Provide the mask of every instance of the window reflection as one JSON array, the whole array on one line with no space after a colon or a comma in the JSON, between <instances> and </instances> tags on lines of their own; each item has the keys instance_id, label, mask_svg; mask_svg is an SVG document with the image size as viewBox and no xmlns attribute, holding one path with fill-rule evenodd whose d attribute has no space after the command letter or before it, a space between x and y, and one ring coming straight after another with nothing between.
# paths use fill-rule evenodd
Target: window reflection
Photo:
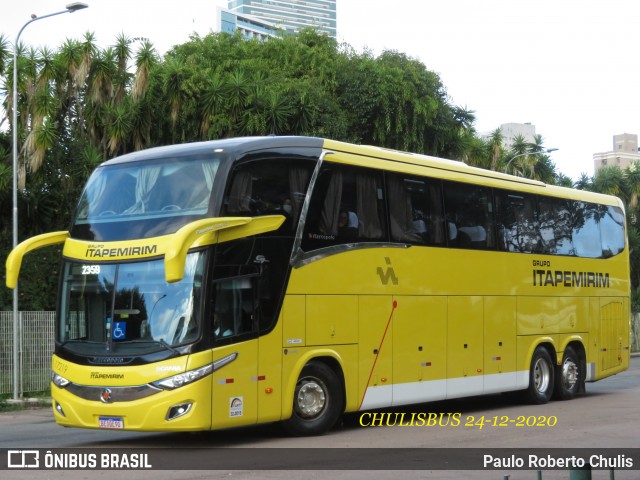
<instances>
[{"instance_id":1,"label":"window reflection","mask_svg":"<svg viewBox=\"0 0 640 480\"><path fill-rule=\"evenodd\" d=\"M91 222L127 220L131 218L175 216L203 214L208 210L214 179L217 173L220 160L215 158L201 158L184 157L177 159L165 158L159 161L135 162L99 167L91 176L80 200L77 211L76 224Z\"/></svg>"},{"instance_id":2,"label":"window reflection","mask_svg":"<svg viewBox=\"0 0 640 480\"><path fill-rule=\"evenodd\" d=\"M164 264L162 260L115 265L90 265L68 262L65 267L61 309L61 326L58 339L62 342L81 340L117 345L120 352L154 349L153 342L173 346L192 342L198 339L200 334L198 304L201 293L204 253L192 253L187 256L184 279L174 283L164 282Z\"/></svg>"}]
</instances>

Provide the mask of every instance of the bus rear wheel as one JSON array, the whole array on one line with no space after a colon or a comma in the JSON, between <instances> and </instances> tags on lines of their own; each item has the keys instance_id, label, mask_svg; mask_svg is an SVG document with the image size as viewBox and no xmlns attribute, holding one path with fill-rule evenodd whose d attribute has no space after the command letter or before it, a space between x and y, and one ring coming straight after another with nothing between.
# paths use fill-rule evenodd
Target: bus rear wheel
<instances>
[{"instance_id":1,"label":"bus rear wheel","mask_svg":"<svg viewBox=\"0 0 640 480\"><path fill-rule=\"evenodd\" d=\"M581 383L584 382L584 375L581 361L573 347L568 346L564 352L561 365L556 368L554 397L561 400L569 400L574 398L581 388Z\"/></svg>"},{"instance_id":2,"label":"bus rear wheel","mask_svg":"<svg viewBox=\"0 0 640 480\"><path fill-rule=\"evenodd\" d=\"M528 403L537 404L543 404L548 402L553 394L554 386L554 366L550 355L544 347L538 347L534 352L531 361L529 376L529 385L525 393L525 399Z\"/></svg>"},{"instance_id":3,"label":"bus rear wheel","mask_svg":"<svg viewBox=\"0 0 640 480\"><path fill-rule=\"evenodd\" d=\"M343 411L344 396L342 383L337 374L327 365L321 362L310 362L302 370L296 386L293 402L293 412L291 418L283 424L288 433L297 436L319 435L327 432L336 424Z\"/></svg>"}]
</instances>

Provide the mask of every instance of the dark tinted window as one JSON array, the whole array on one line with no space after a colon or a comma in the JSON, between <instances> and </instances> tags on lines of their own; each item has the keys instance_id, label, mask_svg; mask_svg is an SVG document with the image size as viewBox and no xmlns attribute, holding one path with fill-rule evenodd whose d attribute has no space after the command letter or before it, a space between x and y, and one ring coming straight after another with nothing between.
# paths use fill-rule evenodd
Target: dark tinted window
<instances>
[{"instance_id":1,"label":"dark tinted window","mask_svg":"<svg viewBox=\"0 0 640 480\"><path fill-rule=\"evenodd\" d=\"M291 234L295 232L296 224L306 193L313 165L274 159L267 159L239 165L234 169L224 201L223 214L230 216L239 216L284 215L287 219L280 232Z\"/></svg>"},{"instance_id":2,"label":"dark tinted window","mask_svg":"<svg viewBox=\"0 0 640 480\"><path fill-rule=\"evenodd\" d=\"M608 257L616 255L623 251L625 247L625 231L624 227L625 223L624 213L620 208L611 206L605 207L606 211L603 215L600 221L600 225L602 252L604 257Z\"/></svg>"},{"instance_id":3,"label":"dark tinted window","mask_svg":"<svg viewBox=\"0 0 640 480\"><path fill-rule=\"evenodd\" d=\"M367 169L326 164L323 168L317 180L312 196L304 233L302 248L307 250L338 244L360 242L387 241L384 219L384 202L381 172Z\"/></svg>"},{"instance_id":4,"label":"dark tinted window","mask_svg":"<svg viewBox=\"0 0 640 480\"><path fill-rule=\"evenodd\" d=\"M572 210L575 207L574 202L566 200L547 197L539 197L539 211L540 233L542 244L542 253L557 255L575 255L575 249L572 238L572 235L576 219Z\"/></svg>"},{"instance_id":5,"label":"dark tinted window","mask_svg":"<svg viewBox=\"0 0 640 480\"><path fill-rule=\"evenodd\" d=\"M607 207L583 202L571 202L573 207L572 212L573 221L572 228L572 241L576 255L580 257L591 258L598 258L602 257L602 248L600 230L600 220L605 212L607 211Z\"/></svg>"},{"instance_id":6,"label":"dark tinted window","mask_svg":"<svg viewBox=\"0 0 640 480\"><path fill-rule=\"evenodd\" d=\"M495 248L495 234L492 197L490 188L467 184L451 182L443 182L446 218L446 231L448 238L448 246L458 248L466 248L489 249Z\"/></svg>"},{"instance_id":7,"label":"dark tinted window","mask_svg":"<svg viewBox=\"0 0 640 480\"><path fill-rule=\"evenodd\" d=\"M389 208L390 228L392 241L431 245L443 245L445 241L445 233L442 203L441 182L428 180L422 177L417 177L398 174L388 174L386 183Z\"/></svg>"},{"instance_id":8,"label":"dark tinted window","mask_svg":"<svg viewBox=\"0 0 640 480\"><path fill-rule=\"evenodd\" d=\"M526 253L540 253L541 243L537 215L536 196L496 189L495 193L496 209L496 215L498 230L498 249L504 251Z\"/></svg>"}]
</instances>

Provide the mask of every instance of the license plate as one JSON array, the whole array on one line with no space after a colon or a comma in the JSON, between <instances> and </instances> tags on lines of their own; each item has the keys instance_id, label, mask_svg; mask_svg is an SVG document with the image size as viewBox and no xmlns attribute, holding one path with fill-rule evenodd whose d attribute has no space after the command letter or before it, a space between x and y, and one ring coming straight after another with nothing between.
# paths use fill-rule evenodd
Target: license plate
<instances>
[{"instance_id":1,"label":"license plate","mask_svg":"<svg viewBox=\"0 0 640 480\"><path fill-rule=\"evenodd\" d=\"M99 428L106 429L124 429L124 422L122 417L99 417Z\"/></svg>"}]
</instances>

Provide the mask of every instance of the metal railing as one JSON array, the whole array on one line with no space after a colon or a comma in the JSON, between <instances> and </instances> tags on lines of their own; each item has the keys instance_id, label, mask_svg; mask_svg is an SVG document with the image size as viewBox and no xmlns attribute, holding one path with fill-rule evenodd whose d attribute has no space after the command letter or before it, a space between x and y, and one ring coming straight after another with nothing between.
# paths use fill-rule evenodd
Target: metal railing
<instances>
[{"instance_id":1,"label":"metal railing","mask_svg":"<svg viewBox=\"0 0 640 480\"><path fill-rule=\"evenodd\" d=\"M54 350L54 332L55 312L37 312L19 312L18 321L19 337L19 392L22 397L25 393L45 391L49 389L51 371L51 356ZM0 394L9 394L13 392L13 312L4 312L0 313Z\"/></svg>"}]
</instances>

